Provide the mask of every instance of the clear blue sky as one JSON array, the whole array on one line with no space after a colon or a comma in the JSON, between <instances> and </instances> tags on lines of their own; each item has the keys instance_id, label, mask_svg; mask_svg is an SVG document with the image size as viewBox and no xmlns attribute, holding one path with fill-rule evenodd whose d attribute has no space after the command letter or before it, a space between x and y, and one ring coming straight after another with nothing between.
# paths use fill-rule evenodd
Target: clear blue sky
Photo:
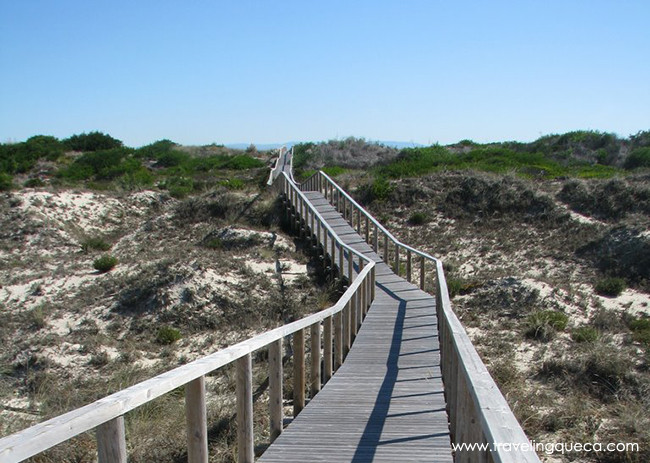
<instances>
[{"instance_id":1,"label":"clear blue sky","mask_svg":"<svg viewBox=\"0 0 650 463\"><path fill-rule=\"evenodd\" d=\"M165 137L184 144L318 140L353 136L384 140L451 143L467 138L477 141L532 140L543 134L589 129L614 132L623 136L650 129L650 0L429 1L245 1L0 0L0 142L21 141L37 133L62 137L98 129L137 147Z\"/></svg>"}]
</instances>

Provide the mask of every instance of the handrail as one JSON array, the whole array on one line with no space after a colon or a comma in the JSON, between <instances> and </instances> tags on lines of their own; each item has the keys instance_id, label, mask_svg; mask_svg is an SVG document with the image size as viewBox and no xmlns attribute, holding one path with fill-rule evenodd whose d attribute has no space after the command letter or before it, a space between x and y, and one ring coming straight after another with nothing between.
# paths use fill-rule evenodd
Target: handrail
<instances>
[{"instance_id":1,"label":"handrail","mask_svg":"<svg viewBox=\"0 0 650 463\"><path fill-rule=\"evenodd\" d=\"M347 201L357 209L362 211L367 218L383 233L394 243L407 250L409 250L414 254L437 262L438 259L424 252L410 246L400 241L373 216L332 179L324 171L319 171L313 175L302 184L307 184L315 176L320 175L344 196Z\"/></svg>"},{"instance_id":2,"label":"handrail","mask_svg":"<svg viewBox=\"0 0 650 463\"><path fill-rule=\"evenodd\" d=\"M354 211L358 212L357 231L361 234L362 221L361 216L365 217L365 240L370 244L369 223L374 224L373 247L378 252L378 238L380 231L384 237L384 261L389 262L390 258L388 246L389 241L394 244L394 269L396 274L400 274L400 248L407 250L406 277L409 282L412 276L411 259L412 253L420 257L420 288L425 290L425 259L435 264L435 291L438 320L442 371L451 435L456 444L488 443L490 450L479 455L478 461L489 461L499 463L541 463L539 458L504 397L478 354L460 321L452 309L442 261L399 241L389 231L324 172L319 171L304 182L300 188L320 191L338 210L342 209L342 215L354 227Z\"/></svg>"},{"instance_id":3,"label":"handrail","mask_svg":"<svg viewBox=\"0 0 650 463\"><path fill-rule=\"evenodd\" d=\"M205 398L205 375L233 362L237 362L237 394L238 462L253 462L252 373L252 352L269 346L269 379L272 439L282 432L282 361L282 339L293 335L294 349L294 415L299 413L305 403L304 330L309 327L312 349L311 375L312 379L311 390L312 397L321 389L321 339L324 347L323 382L327 381L341 364L374 297L375 262L346 245L299 189L296 183L283 171L281 176L285 199L301 225L301 234L309 233L309 238L321 244L321 228L324 240L330 235L332 268L335 260L335 242L339 250L339 271L343 274L344 255L347 250L349 287L332 307L266 332L122 390L82 407L0 439L0 461L5 462L19 462L87 431L96 428L99 462L126 462L126 445L124 425L124 414L181 386L185 386L188 435L188 462L207 462L207 432ZM357 276L353 278L353 256L357 256L359 262ZM314 223L318 224L319 234L315 233ZM322 251L327 255L327 242ZM321 321L324 333L321 338Z\"/></svg>"},{"instance_id":4,"label":"handrail","mask_svg":"<svg viewBox=\"0 0 650 463\"><path fill-rule=\"evenodd\" d=\"M286 147L282 146L279 151L279 155L275 160L274 164L270 171L268 180L267 181L267 186L271 186L280 173L277 172L281 171L280 161L282 158L286 150Z\"/></svg>"}]
</instances>

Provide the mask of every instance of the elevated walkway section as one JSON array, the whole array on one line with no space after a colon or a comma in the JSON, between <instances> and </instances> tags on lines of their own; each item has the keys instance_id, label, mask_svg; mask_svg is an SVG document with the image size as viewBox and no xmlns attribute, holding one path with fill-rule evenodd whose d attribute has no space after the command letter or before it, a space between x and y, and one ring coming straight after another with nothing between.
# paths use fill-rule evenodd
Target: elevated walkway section
<instances>
[{"instance_id":1,"label":"elevated walkway section","mask_svg":"<svg viewBox=\"0 0 650 463\"><path fill-rule=\"evenodd\" d=\"M453 462L440 364L437 318L434 298L395 274L319 192L305 192L306 196L345 243L377 262L376 273L376 297L342 366L315 397L257 461L266 463L293 462Z\"/></svg>"}]
</instances>

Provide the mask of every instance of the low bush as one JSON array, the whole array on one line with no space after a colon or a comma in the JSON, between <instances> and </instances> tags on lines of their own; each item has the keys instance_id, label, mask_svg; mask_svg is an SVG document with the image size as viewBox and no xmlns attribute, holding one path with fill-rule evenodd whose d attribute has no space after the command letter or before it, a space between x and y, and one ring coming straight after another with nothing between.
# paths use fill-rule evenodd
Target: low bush
<instances>
[{"instance_id":1,"label":"low bush","mask_svg":"<svg viewBox=\"0 0 650 463\"><path fill-rule=\"evenodd\" d=\"M35 188L44 186L45 184L42 179L35 177L37 178L31 178L24 182L23 186L27 188Z\"/></svg>"},{"instance_id":2,"label":"low bush","mask_svg":"<svg viewBox=\"0 0 650 463\"><path fill-rule=\"evenodd\" d=\"M579 327L575 329L571 332L571 336L574 341L580 343L593 342L597 340L599 336L599 331L592 327L585 326Z\"/></svg>"},{"instance_id":3,"label":"low bush","mask_svg":"<svg viewBox=\"0 0 650 463\"><path fill-rule=\"evenodd\" d=\"M93 261L93 267L101 273L105 273L113 269L117 265L118 261L114 256L108 255L104 255Z\"/></svg>"},{"instance_id":4,"label":"low bush","mask_svg":"<svg viewBox=\"0 0 650 463\"><path fill-rule=\"evenodd\" d=\"M95 130L94 132L84 133L72 136L67 139L63 140L63 143L69 150L86 152L91 151L108 150L123 147L122 141L116 139L107 134Z\"/></svg>"},{"instance_id":5,"label":"low bush","mask_svg":"<svg viewBox=\"0 0 650 463\"><path fill-rule=\"evenodd\" d=\"M189 177L185 177L175 176L173 177L168 177L160 186L165 189L167 189L170 195L175 198L180 199L185 198L194 191L194 180Z\"/></svg>"},{"instance_id":6,"label":"low bush","mask_svg":"<svg viewBox=\"0 0 650 463\"><path fill-rule=\"evenodd\" d=\"M111 248L111 244L107 242L101 237L91 237L84 239L81 243L82 252L87 253L90 251L107 251Z\"/></svg>"},{"instance_id":7,"label":"low bush","mask_svg":"<svg viewBox=\"0 0 650 463\"><path fill-rule=\"evenodd\" d=\"M638 148L631 152L625 162L625 169L632 169L644 167L650 167L650 147L645 147L641 148Z\"/></svg>"},{"instance_id":8,"label":"low bush","mask_svg":"<svg viewBox=\"0 0 650 463\"><path fill-rule=\"evenodd\" d=\"M408 222L411 225L420 226L418 225L423 225L429 221L428 217L425 213L421 212L415 212L409 217Z\"/></svg>"},{"instance_id":9,"label":"low bush","mask_svg":"<svg viewBox=\"0 0 650 463\"><path fill-rule=\"evenodd\" d=\"M473 280L468 280L451 277L447 277L447 282L448 292L451 298L452 298L458 295L463 295L468 294L481 285L478 282Z\"/></svg>"},{"instance_id":10,"label":"low bush","mask_svg":"<svg viewBox=\"0 0 650 463\"><path fill-rule=\"evenodd\" d=\"M169 345L181 339L181 334L179 330L172 327L166 326L162 326L158 331L156 335L156 342L163 345Z\"/></svg>"},{"instance_id":11,"label":"low bush","mask_svg":"<svg viewBox=\"0 0 650 463\"><path fill-rule=\"evenodd\" d=\"M377 177L373 182L370 187L371 199L380 201L388 199L393 189L392 185L390 183L386 178L382 177Z\"/></svg>"},{"instance_id":12,"label":"low bush","mask_svg":"<svg viewBox=\"0 0 650 463\"><path fill-rule=\"evenodd\" d=\"M244 189L245 185L245 183L242 179L236 178L233 178L225 180L219 182L219 185L223 186L230 190L240 190Z\"/></svg>"},{"instance_id":13,"label":"low bush","mask_svg":"<svg viewBox=\"0 0 650 463\"><path fill-rule=\"evenodd\" d=\"M331 177L335 177L345 172L346 170L345 168L338 166L326 166L321 169L324 173Z\"/></svg>"},{"instance_id":14,"label":"low bush","mask_svg":"<svg viewBox=\"0 0 650 463\"><path fill-rule=\"evenodd\" d=\"M598 281L594 287L596 293L602 296L611 297L617 297L622 293L626 286L625 280L621 278L609 277Z\"/></svg>"},{"instance_id":15,"label":"low bush","mask_svg":"<svg viewBox=\"0 0 650 463\"><path fill-rule=\"evenodd\" d=\"M13 188L13 179L11 175L4 173L0 172L0 191L7 191Z\"/></svg>"},{"instance_id":16,"label":"low bush","mask_svg":"<svg viewBox=\"0 0 650 463\"><path fill-rule=\"evenodd\" d=\"M636 319L632 319L628 324L629 327L633 334L633 339L638 342L646 346L650 347L650 318L640 318Z\"/></svg>"},{"instance_id":17,"label":"low bush","mask_svg":"<svg viewBox=\"0 0 650 463\"><path fill-rule=\"evenodd\" d=\"M568 321L568 317L563 313L552 310L547 310L543 311L538 311L529 315L526 321L526 328L525 335L529 338L545 342L551 340L558 331L562 331L566 328Z\"/></svg>"}]
</instances>

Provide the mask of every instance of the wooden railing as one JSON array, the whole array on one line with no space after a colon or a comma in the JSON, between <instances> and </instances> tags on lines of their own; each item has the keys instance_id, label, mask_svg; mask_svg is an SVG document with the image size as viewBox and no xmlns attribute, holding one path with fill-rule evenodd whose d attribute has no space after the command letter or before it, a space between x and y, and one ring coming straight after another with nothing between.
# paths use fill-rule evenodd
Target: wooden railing
<instances>
[{"instance_id":1,"label":"wooden railing","mask_svg":"<svg viewBox=\"0 0 650 463\"><path fill-rule=\"evenodd\" d=\"M328 381L341 364L374 297L375 263L351 248L346 246L285 172L278 177L286 205L287 216L304 237L311 239L332 263L332 271L337 264L339 275L343 274L346 259L348 267L348 288L334 306L246 340L103 398L95 402L0 439L0 460L4 463L21 461L87 431L96 430L98 459L100 463L124 463L127 459L124 414L184 385L187 430L188 462L207 463L208 452L205 375L232 363L236 364L236 390L238 461L248 463L254 461L253 432L252 353L260 349L268 348L269 366L270 426L271 438L275 439L282 431L283 415L282 399L283 395L282 341L288 336L292 336L294 357L294 416L305 406L305 332L309 330L311 350L311 397L320 390L321 384ZM339 262L335 262L335 250L339 250ZM351 271L356 264L358 272Z\"/></svg>"},{"instance_id":2,"label":"wooden railing","mask_svg":"<svg viewBox=\"0 0 650 463\"><path fill-rule=\"evenodd\" d=\"M540 459L534 451L522 428L475 349L462 325L452 309L442 263L439 259L402 243L396 238L324 172L319 171L301 185L302 191L319 191L343 216L388 264L392 266L396 274L404 273L408 282L412 280L414 259L418 268L420 288L424 290L427 272L431 273L434 282L433 289L436 298L442 372L452 441L457 444L487 443L491 450L483 452L456 452L456 462L539 463Z\"/></svg>"}]
</instances>

